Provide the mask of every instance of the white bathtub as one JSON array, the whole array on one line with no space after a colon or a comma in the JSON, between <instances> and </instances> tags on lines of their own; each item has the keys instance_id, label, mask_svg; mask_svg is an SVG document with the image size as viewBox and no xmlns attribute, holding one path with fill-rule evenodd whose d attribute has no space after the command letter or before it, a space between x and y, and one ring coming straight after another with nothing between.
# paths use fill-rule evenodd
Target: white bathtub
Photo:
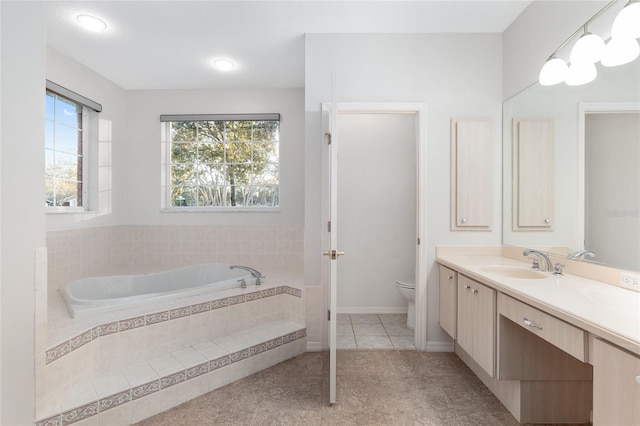
<instances>
[{"instance_id":1,"label":"white bathtub","mask_svg":"<svg viewBox=\"0 0 640 426\"><path fill-rule=\"evenodd\" d=\"M240 286L243 278L248 285L255 284L255 279L248 271L241 269L230 269L230 264L220 264L216 263L191 266L162 272L138 275L94 277L82 279L65 284L60 291L73 318L77 318L118 309L139 306L152 302L170 298L177 298L212 292Z\"/></svg>"}]
</instances>

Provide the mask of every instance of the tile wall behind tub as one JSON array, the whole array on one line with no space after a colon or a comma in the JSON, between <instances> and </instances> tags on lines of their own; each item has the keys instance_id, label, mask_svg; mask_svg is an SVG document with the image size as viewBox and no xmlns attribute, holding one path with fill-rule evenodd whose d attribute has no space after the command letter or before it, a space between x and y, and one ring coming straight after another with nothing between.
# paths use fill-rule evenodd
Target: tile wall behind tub
<instances>
[{"instance_id":1,"label":"tile wall behind tub","mask_svg":"<svg viewBox=\"0 0 640 426\"><path fill-rule=\"evenodd\" d=\"M145 226L131 225L56 231L50 231L47 235L48 263L48 291L55 291L64 283L85 277L153 272L201 263L240 263L260 269L303 271L303 225L196 226Z\"/></svg>"}]
</instances>

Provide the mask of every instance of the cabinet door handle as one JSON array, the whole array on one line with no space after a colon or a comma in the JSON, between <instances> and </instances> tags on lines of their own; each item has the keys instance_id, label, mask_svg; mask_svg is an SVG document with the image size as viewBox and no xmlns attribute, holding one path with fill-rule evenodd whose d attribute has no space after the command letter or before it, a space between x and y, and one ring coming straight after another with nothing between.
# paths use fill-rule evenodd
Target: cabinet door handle
<instances>
[{"instance_id":1,"label":"cabinet door handle","mask_svg":"<svg viewBox=\"0 0 640 426\"><path fill-rule=\"evenodd\" d=\"M537 324L531 321L525 317L523 317L523 321L526 325L530 327L540 329L538 330L543 330L543 326L539 324Z\"/></svg>"},{"instance_id":2,"label":"cabinet door handle","mask_svg":"<svg viewBox=\"0 0 640 426\"><path fill-rule=\"evenodd\" d=\"M449 275L448 278L448 280L452 280L453 278L453 276Z\"/></svg>"},{"instance_id":3,"label":"cabinet door handle","mask_svg":"<svg viewBox=\"0 0 640 426\"><path fill-rule=\"evenodd\" d=\"M472 294L477 294L478 292L478 290L476 289L471 289Z\"/></svg>"},{"instance_id":4,"label":"cabinet door handle","mask_svg":"<svg viewBox=\"0 0 640 426\"><path fill-rule=\"evenodd\" d=\"M464 289L467 290L471 289L470 288L470 286L468 285L464 285Z\"/></svg>"}]
</instances>

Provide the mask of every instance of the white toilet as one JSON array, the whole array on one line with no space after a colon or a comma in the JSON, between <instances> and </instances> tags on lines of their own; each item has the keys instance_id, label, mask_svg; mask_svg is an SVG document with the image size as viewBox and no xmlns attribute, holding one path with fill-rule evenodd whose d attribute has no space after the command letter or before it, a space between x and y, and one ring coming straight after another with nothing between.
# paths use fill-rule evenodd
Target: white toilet
<instances>
[{"instance_id":1,"label":"white toilet","mask_svg":"<svg viewBox=\"0 0 640 426\"><path fill-rule=\"evenodd\" d=\"M415 282L413 278L409 278L411 279L399 280L395 282L400 293L408 303L407 320L407 327L411 329L415 329Z\"/></svg>"}]
</instances>

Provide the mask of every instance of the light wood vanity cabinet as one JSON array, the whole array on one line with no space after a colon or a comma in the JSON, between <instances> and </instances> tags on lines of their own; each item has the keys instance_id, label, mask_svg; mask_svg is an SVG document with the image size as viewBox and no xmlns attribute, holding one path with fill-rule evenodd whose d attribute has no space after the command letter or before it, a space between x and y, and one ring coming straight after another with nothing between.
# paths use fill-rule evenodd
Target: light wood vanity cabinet
<instances>
[{"instance_id":1,"label":"light wood vanity cabinet","mask_svg":"<svg viewBox=\"0 0 640 426\"><path fill-rule=\"evenodd\" d=\"M457 310L457 344L467 352L490 377L495 377L495 349L496 291L465 276L458 275Z\"/></svg>"},{"instance_id":2,"label":"light wood vanity cabinet","mask_svg":"<svg viewBox=\"0 0 640 426\"><path fill-rule=\"evenodd\" d=\"M631 426L640 424L640 358L630 354L598 339L594 339L592 347L593 381L593 422L594 426L607 425Z\"/></svg>"},{"instance_id":3,"label":"light wood vanity cabinet","mask_svg":"<svg viewBox=\"0 0 640 426\"><path fill-rule=\"evenodd\" d=\"M457 274L458 273L441 265L439 267L439 321L442 328L454 339L456 339L456 306L457 302L456 298Z\"/></svg>"}]
</instances>

